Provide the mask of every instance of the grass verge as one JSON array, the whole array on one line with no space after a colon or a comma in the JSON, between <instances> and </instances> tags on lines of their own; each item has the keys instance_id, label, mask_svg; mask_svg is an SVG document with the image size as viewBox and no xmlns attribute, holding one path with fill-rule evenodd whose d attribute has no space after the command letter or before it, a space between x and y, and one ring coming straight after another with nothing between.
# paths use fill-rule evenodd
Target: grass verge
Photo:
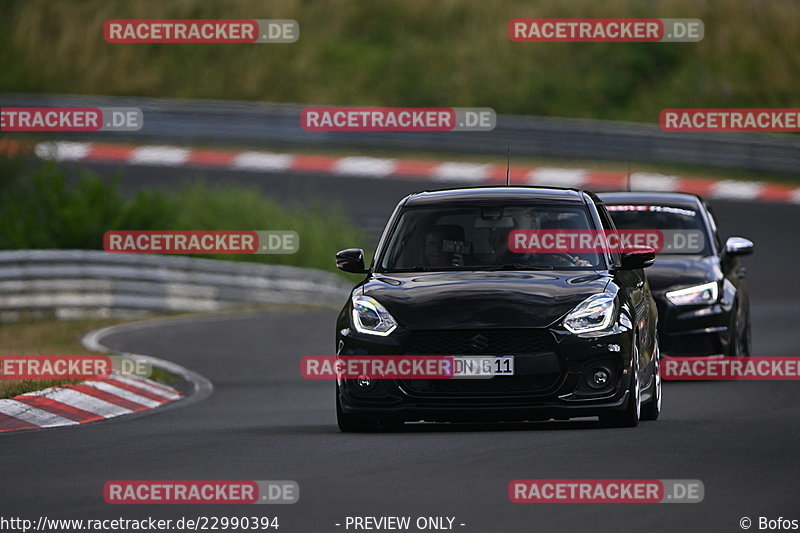
<instances>
[{"instance_id":1,"label":"grass verge","mask_svg":"<svg viewBox=\"0 0 800 533\"><path fill-rule=\"evenodd\" d=\"M123 319L92 319L26 321L0 325L0 355L84 355L92 354L81 345L80 340L83 335L93 330L125 322ZM82 380L37 380L27 379L23 380L5 379L0 378L0 399L13 397L20 394L50 387L78 382ZM175 381L175 376L158 368L154 368L149 378L160 382L169 383Z\"/></svg>"},{"instance_id":2,"label":"grass verge","mask_svg":"<svg viewBox=\"0 0 800 533\"><path fill-rule=\"evenodd\" d=\"M751 1L642 0L538 0L496 0L476 3L459 0L383 0L377 3L354 0L286 0L279 2L256 0L155 2L151 0L4 0L0 12L0 92L37 92L231 99L337 105L494 107L496 112L657 122L660 110L669 107L798 107L797 72L800 61L800 4L794 0ZM510 40L506 29L513 18L550 18L639 17L698 18L705 22L705 39L696 43L517 43ZM110 19L296 19L300 25L300 40L292 44L108 44L102 37L103 22Z\"/></svg>"}]
</instances>

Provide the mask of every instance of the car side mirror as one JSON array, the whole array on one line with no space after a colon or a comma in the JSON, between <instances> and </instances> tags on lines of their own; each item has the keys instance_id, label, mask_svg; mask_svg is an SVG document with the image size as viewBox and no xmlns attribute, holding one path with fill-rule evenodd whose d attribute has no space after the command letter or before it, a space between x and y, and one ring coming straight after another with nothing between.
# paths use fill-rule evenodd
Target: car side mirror
<instances>
[{"instance_id":1,"label":"car side mirror","mask_svg":"<svg viewBox=\"0 0 800 533\"><path fill-rule=\"evenodd\" d=\"M747 239L740 237L731 237L727 239L725 248L727 253L731 255L748 255L753 253L754 247L754 243Z\"/></svg>"},{"instance_id":2,"label":"car side mirror","mask_svg":"<svg viewBox=\"0 0 800 533\"><path fill-rule=\"evenodd\" d=\"M343 271L353 273L366 273L367 271L364 265L364 249L352 248L339 251L336 255L336 267Z\"/></svg>"},{"instance_id":3,"label":"car side mirror","mask_svg":"<svg viewBox=\"0 0 800 533\"><path fill-rule=\"evenodd\" d=\"M653 264L655 260L655 252L650 248L642 248L642 249L621 253L621 270L630 270L647 268Z\"/></svg>"}]
</instances>

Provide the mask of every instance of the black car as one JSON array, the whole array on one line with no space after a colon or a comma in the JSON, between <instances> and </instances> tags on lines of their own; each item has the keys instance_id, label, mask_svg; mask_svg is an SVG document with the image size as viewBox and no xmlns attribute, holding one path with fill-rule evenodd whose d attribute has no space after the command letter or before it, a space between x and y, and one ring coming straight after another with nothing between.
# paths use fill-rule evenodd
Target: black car
<instances>
[{"instance_id":1,"label":"black car","mask_svg":"<svg viewBox=\"0 0 800 533\"><path fill-rule=\"evenodd\" d=\"M701 246L686 253L677 253L673 250L664 250L658 253L655 263L646 273L658 306L659 324L659 343L664 356L750 356L751 347L750 303L744 268L740 263L739 256L753 253L753 242L740 237L731 237L724 242L720 237L712 210L704 200L696 195L680 193L660 193L619 192L600 194L618 229L644 229L698 231L704 238Z\"/></svg>"},{"instance_id":2,"label":"black car","mask_svg":"<svg viewBox=\"0 0 800 533\"><path fill-rule=\"evenodd\" d=\"M511 186L453 189L412 194L401 201L387 223L369 270L364 267L363 250L351 249L337 253L337 267L347 272L367 274L356 286L337 319L337 355L446 355L513 360L514 373L479 379L336 379L336 410L341 431L358 431L410 421L540 420L598 416L604 426L636 426L640 419L656 420L661 408L661 381L658 369L659 351L656 335L657 312L643 269L655 259L651 249L616 253L607 251L579 254L520 254L506 249L510 230L569 227L611 231L614 226L600 198L584 190Z\"/></svg>"}]
</instances>

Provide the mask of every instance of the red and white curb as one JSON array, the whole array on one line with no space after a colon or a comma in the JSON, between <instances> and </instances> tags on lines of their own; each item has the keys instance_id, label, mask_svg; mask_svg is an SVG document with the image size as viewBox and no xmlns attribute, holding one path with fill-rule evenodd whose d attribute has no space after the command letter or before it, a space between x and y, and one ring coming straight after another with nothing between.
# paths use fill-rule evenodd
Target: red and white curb
<instances>
[{"instance_id":1,"label":"red and white curb","mask_svg":"<svg viewBox=\"0 0 800 533\"><path fill-rule=\"evenodd\" d=\"M506 179L506 166L463 162L448 162L356 156L346 157L289 154L255 151L210 150L158 145L132 145L63 141L38 143L33 150L40 158L61 161L119 162L131 165L220 168L235 170L261 172L309 172L379 179L390 178L406 178L443 182L481 184L504 184ZM723 180L665 175L656 173L633 172L630 181L631 190L640 191L685 192L713 198L751 201L755 200L800 203L800 187L759 181ZM584 188L592 190L624 190L627 186L627 174L619 171L605 171L577 168L535 167L515 167L510 168L511 180L515 185L534 185Z\"/></svg>"},{"instance_id":2,"label":"red and white curb","mask_svg":"<svg viewBox=\"0 0 800 533\"><path fill-rule=\"evenodd\" d=\"M142 377L117 372L105 378L85 381L71 385L60 386L23 394L10 399L0 400L0 433L25 430L77 425L175 405L186 406L204 399L213 392L213 384L205 377L176 363L151 356L118 351L103 345L102 339L112 334L132 331L157 325L167 325L194 320L193 316L152 319L106 327L87 333L80 342L88 350L108 354L112 353L165 371L180 378L188 387L183 394L174 388Z\"/></svg>"},{"instance_id":3,"label":"red and white curb","mask_svg":"<svg viewBox=\"0 0 800 533\"><path fill-rule=\"evenodd\" d=\"M176 389L148 379L123 373L116 373L104 378L84 381L79 383L49 388L20 395L10 399L0 400L0 433L21 430L46 428L75 425L107 419L155 408L178 399L182 396Z\"/></svg>"}]
</instances>

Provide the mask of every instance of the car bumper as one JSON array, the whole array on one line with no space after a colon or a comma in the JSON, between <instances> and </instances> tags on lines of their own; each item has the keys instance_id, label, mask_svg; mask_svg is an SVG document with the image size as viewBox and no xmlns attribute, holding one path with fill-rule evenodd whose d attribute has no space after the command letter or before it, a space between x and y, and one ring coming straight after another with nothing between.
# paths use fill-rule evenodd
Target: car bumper
<instances>
[{"instance_id":1,"label":"car bumper","mask_svg":"<svg viewBox=\"0 0 800 533\"><path fill-rule=\"evenodd\" d=\"M595 416L625 407L631 375L631 352L632 332L616 330L607 334L582 337L553 330L546 330L552 341L549 350L532 353L515 353L488 350L484 355L515 355L515 373L514 377L500 376L489 379L399 380L392 379L374 380L366 387L351 379L339 379L339 402L343 412L394 421L491 420L537 420ZM371 339L348 331L339 333L339 353L345 355L403 355L407 340L401 335L399 339ZM596 367L607 368L614 374L608 385L599 389L589 387L589 377ZM413 355L442 355L438 353L417 354Z\"/></svg>"},{"instance_id":2,"label":"car bumper","mask_svg":"<svg viewBox=\"0 0 800 533\"><path fill-rule=\"evenodd\" d=\"M732 313L731 308L720 304L696 307L684 307L672 305L658 300L659 321L658 326L659 343L662 354L666 356L719 356L730 352Z\"/></svg>"},{"instance_id":3,"label":"car bumper","mask_svg":"<svg viewBox=\"0 0 800 533\"><path fill-rule=\"evenodd\" d=\"M346 392L340 392L339 400L343 412L376 417L383 420L396 421L474 421L478 420L507 421L562 419L597 416L612 410L624 409L628 400L628 390L613 395L611 399L596 400L579 404L571 404L556 400L542 401L537 403L527 402L517 403L513 402L489 403L483 400L472 402L460 402L456 404L439 402L420 403L409 399L404 399L395 403L369 403L354 398Z\"/></svg>"}]
</instances>

